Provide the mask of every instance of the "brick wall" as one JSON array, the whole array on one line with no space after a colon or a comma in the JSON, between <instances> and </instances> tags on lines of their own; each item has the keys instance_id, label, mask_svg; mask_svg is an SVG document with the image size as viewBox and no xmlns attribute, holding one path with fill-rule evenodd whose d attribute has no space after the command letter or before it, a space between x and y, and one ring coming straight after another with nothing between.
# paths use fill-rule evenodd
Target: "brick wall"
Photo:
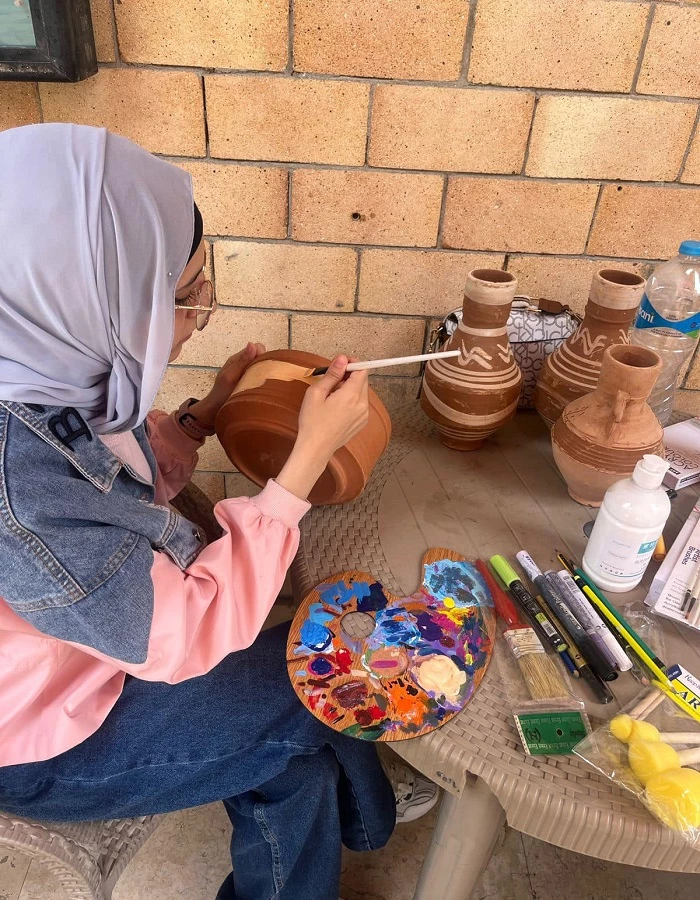
<instances>
[{"instance_id":1,"label":"brick wall","mask_svg":"<svg viewBox=\"0 0 700 900\"><path fill-rule=\"evenodd\" d=\"M105 125L190 171L213 255L213 275L222 308L211 327L192 341L165 381L161 401L169 406L206 390L216 366L248 339L331 354L341 350L366 356L421 352L434 319L459 304L466 271L477 265L504 266L517 275L522 292L558 298L581 310L593 270L607 263L648 273L655 262L674 253L681 238L700 236L700 132L697 127L700 86L700 2L629 2L625 0L292 0L165 0L92 0L100 73L81 85L0 83L0 127L55 120ZM375 377L374 384L391 405L416 394L417 368L405 368ZM688 370L681 399L684 408L700 413L700 360ZM202 456L203 470L226 473L231 467L215 441ZM223 490L223 474L211 474L208 488Z\"/></svg>"}]
</instances>

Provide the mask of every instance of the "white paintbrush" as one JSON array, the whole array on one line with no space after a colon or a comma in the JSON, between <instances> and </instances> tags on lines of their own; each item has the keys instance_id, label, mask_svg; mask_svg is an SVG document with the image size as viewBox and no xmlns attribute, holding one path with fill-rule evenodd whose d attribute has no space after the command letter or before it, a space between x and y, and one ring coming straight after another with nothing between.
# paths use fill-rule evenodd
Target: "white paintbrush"
<instances>
[{"instance_id":1,"label":"white paintbrush","mask_svg":"<svg viewBox=\"0 0 700 900\"><path fill-rule=\"evenodd\" d=\"M451 351L446 351L393 358L356 362L350 363L347 367L346 372L352 372L392 366L408 364L438 359L454 358L460 355L461 350L455 350ZM314 369L311 373L312 376L327 374L328 366Z\"/></svg>"}]
</instances>

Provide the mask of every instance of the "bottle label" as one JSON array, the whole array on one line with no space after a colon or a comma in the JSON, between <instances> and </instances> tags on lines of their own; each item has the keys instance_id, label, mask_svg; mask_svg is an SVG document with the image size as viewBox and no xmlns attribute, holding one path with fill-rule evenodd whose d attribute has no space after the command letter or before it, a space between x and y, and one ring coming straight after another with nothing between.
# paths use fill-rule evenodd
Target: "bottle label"
<instances>
[{"instance_id":1,"label":"bottle label","mask_svg":"<svg viewBox=\"0 0 700 900\"><path fill-rule=\"evenodd\" d=\"M606 552L599 561L598 566L602 572L620 578L634 579L644 573L656 546L658 538L655 540L633 545L614 539L609 542Z\"/></svg>"},{"instance_id":2,"label":"bottle label","mask_svg":"<svg viewBox=\"0 0 700 900\"><path fill-rule=\"evenodd\" d=\"M634 327L638 329L648 329L652 328L662 333L668 333L679 332L694 338L700 333L700 310L684 320L675 321L664 318L654 307L645 292L635 319Z\"/></svg>"}]
</instances>

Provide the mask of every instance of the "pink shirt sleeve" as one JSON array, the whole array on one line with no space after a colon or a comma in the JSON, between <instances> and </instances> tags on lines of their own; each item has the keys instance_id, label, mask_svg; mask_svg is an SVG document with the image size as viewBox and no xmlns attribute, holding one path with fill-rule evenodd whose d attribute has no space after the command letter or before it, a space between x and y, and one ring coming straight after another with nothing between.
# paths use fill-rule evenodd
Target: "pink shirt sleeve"
<instances>
[{"instance_id":1,"label":"pink shirt sleeve","mask_svg":"<svg viewBox=\"0 0 700 900\"><path fill-rule=\"evenodd\" d=\"M299 538L298 522L311 506L271 480L255 498L239 498L222 501L215 506L216 517L225 530L225 535L205 548L194 563L184 572L164 553L155 551L152 572L154 587L154 609L146 662L130 664L114 660L90 648L74 645L101 659L118 665L121 670L143 680L176 683L208 672L230 653L250 646L259 633L284 581L286 572L297 550Z\"/></svg>"},{"instance_id":2,"label":"pink shirt sleeve","mask_svg":"<svg viewBox=\"0 0 700 900\"><path fill-rule=\"evenodd\" d=\"M148 417L149 441L155 456L158 468L158 480L156 487L159 494L163 489L168 501L177 495L189 482L198 462L198 451L205 441L195 439L186 434L177 422L176 413L167 414L161 411L152 411Z\"/></svg>"}]
</instances>

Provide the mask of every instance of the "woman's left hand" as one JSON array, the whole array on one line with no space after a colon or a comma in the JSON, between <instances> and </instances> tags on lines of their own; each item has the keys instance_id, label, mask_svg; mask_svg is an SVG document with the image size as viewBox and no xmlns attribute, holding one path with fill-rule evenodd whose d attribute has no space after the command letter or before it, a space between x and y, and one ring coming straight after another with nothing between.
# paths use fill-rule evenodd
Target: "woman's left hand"
<instances>
[{"instance_id":1,"label":"woman's left hand","mask_svg":"<svg viewBox=\"0 0 700 900\"><path fill-rule=\"evenodd\" d=\"M245 348L229 358L218 372L214 385L208 395L197 403L192 405L188 411L205 427L213 427L217 415L221 407L229 398L245 371L255 360L259 356L266 352L263 344L249 342Z\"/></svg>"}]
</instances>

